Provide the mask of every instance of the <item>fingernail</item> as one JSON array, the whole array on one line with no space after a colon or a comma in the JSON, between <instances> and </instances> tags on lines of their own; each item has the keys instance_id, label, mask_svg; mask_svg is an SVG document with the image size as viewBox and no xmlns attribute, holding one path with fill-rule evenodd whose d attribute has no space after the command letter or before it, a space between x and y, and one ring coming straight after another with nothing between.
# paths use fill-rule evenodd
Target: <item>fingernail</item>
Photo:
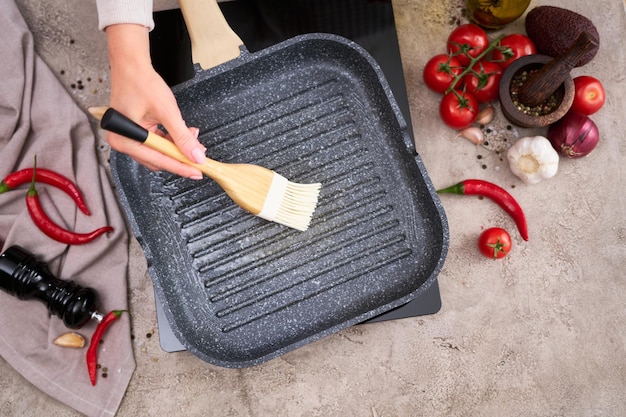
<instances>
[{"instance_id":1,"label":"fingernail","mask_svg":"<svg viewBox=\"0 0 626 417\"><path fill-rule=\"evenodd\" d=\"M193 175L189 177L190 179L195 180L199 180L203 179L203 176L201 175Z\"/></svg>"},{"instance_id":2,"label":"fingernail","mask_svg":"<svg viewBox=\"0 0 626 417\"><path fill-rule=\"evenodd\" d=\"M201 164L205 162L206 158L205 152L200 147L196 148L192 151L192 155L193 159L196 163Z\"/></svg>"}]
</instances>

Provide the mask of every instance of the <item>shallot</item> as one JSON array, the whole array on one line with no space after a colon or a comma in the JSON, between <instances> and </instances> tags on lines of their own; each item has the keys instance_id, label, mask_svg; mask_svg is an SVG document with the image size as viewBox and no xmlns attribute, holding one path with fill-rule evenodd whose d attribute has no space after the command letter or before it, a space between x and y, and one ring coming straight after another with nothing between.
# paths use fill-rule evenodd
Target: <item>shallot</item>
<instances>
[{"instance_id":1,"label":"shallot","mask_svg":"<svg viewBox=\"0 0 626 417\"><path fill-rule=\"evenodd\" d=\"M599 132L597 126L588 116L574 112L568 112L564 117L549 127L548 132L548 138L555 149L561 154L569 158L579 158L589 154L597 145L599 138Z\"/></svg>"}]
</instances>

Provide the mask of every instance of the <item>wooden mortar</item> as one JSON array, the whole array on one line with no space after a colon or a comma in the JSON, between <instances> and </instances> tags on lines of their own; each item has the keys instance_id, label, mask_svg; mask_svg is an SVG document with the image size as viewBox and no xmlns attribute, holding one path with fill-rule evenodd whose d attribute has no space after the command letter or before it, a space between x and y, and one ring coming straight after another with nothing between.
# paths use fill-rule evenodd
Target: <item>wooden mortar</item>
<instances>
[{"instance_id":1,"label":"wooden mortar","mask_svg":"<svg viewBox=\"0 0 626 417\"><path fill-rule=\"evenodd\" d=\"M501 107L504 114L512 123L524 127L538 127L550 125L563 117L569 109L573 101L575 90L573 81L570 72L575 66L581 56L593 49L598 47L598 40L586 31L581 33L572 46L555 60L546 55L533 55L525 56L514 61L504 72L499 85L499 92ZM516 76L524 71L532 71L536 70L527 80L521 88L517 97L518 102L530 107L539 106L555 94L558 104L557 108L550 113L536 116L525 113L514 103L511 94L511 82Z\"/></svg>"},{"instance_id":2,"label":"wooden mortar","mask_svg":"<svg viewBox=\"0 0 626 417\"><path fill-rule=\"evenodd\" d=\"M520 102L530 107L538 106L546 101L557 89L570 74L571 71L579 60L581 56L585 55L588 51L598 48L598 41L588 32L584 31L579 36L575 42L559 57L549 62L529 77L523 86L518 96Z\"/></svg>"},{"instance_id":3,"label":"wooden mortar","mask_svg":"<svg viewBox=\"0 0 626 417\"><path fill-rule=\"evenodd\" d=\"M570 108L573 101L575 89L572 77L567 73L564 79L551 94L556 96L558 105L555 110L547 114L535 116L526 113L519 109L513 101L511 94L511 84L513 79L524 71L539 70L549 63L553 61L552 57L545 55L527 55L516 60L510 65L509 65L503 74L499 86L499 98L502 112L509 121L519 126L529 128L546 126L551 124L562 118Z\"/></svg>"}]
</instances>

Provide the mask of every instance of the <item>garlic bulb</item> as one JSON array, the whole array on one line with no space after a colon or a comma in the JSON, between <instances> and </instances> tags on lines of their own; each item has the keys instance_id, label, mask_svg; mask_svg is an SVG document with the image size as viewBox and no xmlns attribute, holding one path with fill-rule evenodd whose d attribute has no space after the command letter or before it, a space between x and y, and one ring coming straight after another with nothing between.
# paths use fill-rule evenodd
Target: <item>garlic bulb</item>
<instances>
[{"instance_id":1,"label":"garlic bulb","mask_svg":"<svg viewBox=\"0 0 626 417\"><path fill-rule=\"evenodd\" d=\"M523 181L528 184L535 184L545 179L553 177L558 172L559 155L546 137L539 136L533 137L525 137L518 140L508 149L507 157L511 171Z\"/></svg>"}]
</instances>

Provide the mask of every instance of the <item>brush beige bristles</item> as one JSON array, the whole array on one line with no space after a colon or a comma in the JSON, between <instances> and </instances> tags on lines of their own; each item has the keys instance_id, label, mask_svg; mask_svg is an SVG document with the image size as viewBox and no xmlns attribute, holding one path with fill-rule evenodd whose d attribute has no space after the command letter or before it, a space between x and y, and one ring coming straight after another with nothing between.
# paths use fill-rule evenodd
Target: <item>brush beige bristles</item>
<instances>
[{"instance_id":1,"label":"brush beige bristles","mask_svg":"<svg viewBox=\"0 0 626 417\"><path fill-rule=\"evenodd\" d=\"M89 109L90 113L101 121L102 128L138 141L160 152L191 166L198 168L206 175L216 181L231 198L236 203L249 212L262 218L302 231L308 228L314 211L316 207L321 185L320 183L308 184L300 184L289 181L280 175L266 168L250 164L231 164L219 162L208 158L201 165L190 160L170 141L143 128L113 109L104 107L94 107Z\"/></svg>"}]
</instances>

